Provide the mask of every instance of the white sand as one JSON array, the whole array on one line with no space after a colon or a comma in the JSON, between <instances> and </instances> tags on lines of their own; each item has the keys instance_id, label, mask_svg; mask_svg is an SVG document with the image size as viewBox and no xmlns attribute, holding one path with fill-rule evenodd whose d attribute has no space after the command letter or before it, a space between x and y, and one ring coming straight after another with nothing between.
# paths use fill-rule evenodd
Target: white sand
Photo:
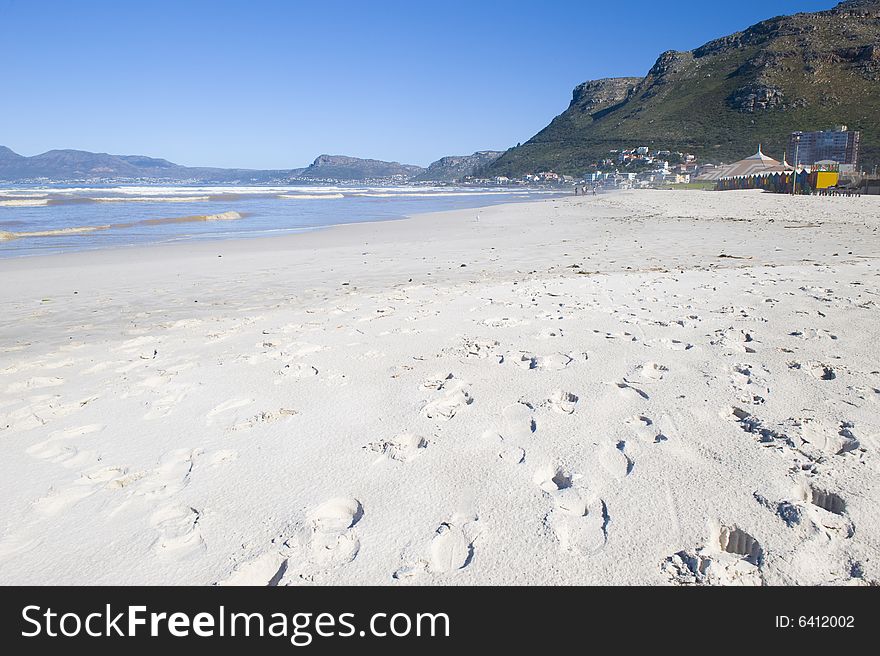
<instances>
[{"instance_id":1,"label":"white sand","mask_svg":"<svg viewBox=\"0 0 880 656\"><path fill-rule=\"evenodd\" d=\"M332 584L865 583L880 579L880 314L880 198L796 198L751 192L635 192L460 211L269 239L184 244L0 261L0 583L77 584Z\"/></svg>"}]
</instances>

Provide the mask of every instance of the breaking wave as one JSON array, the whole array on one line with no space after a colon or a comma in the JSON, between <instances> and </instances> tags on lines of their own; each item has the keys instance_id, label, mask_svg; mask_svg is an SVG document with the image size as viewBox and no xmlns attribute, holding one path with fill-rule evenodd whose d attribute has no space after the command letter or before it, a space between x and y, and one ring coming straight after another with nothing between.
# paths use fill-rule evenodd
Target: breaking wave
<instances>
[{"instance_id":1,"label":"breaking wave","mask_svg":"<svg viewBox=\"0 0 880 656\"><path fill-rule=\"evenodd\" d=\"M305 200L336 199L340 199L344 198L344 194L340 193L329 193L325 194L279 194L276 198L282 199Z\"/></svg>"},{"instance_id":2,"label":"breaking wave","mask_svg":"<svg viewBox=\"0 0 880 656\"><path fill-rule=\"evenodd\" d=\"M0 200L0 207L32 207L45 206L49 204L49 200L44 198L43 199L27 198L29 199L21 198L5 198Z\"/></svg>"},{"instance_id":3,"label":"breaking wave","mask_svg":"<svg viewBox=\"0 0 880 656\"><path fill-rule=\"evenodd\" d=\"M229 211L221 213L208 215L200 215L170 218L148 219L128 224L121 224L114 227L134 227L143 225L147 226L183 223L238 220L245 217L244 213L233 211Z\"/></svg>"},{"instance_id":4,"label":"breaking wave","mask_svg":"<svg viewBox=\"0 0 880 656\"><path fill-rule=\"evenodd\" d=\"M84 226L45 230L43 231L19 232L0 232L0 241L6 241L16 239L34 237L47 237L89 233L99 231L111 229L113 225L104 225L102 226Z\"/></svg>"},{"instance_id":5,"label":"breaking wave","mask_svg":"<svg viewBox=\"0 0 880 656\"><path fill-rule=\"evenodd\" d=\"M9 241L15 239L42 237L53 237L69 235L86 234L94 232L143 226L152 226L172 224L237 220L244 218L246 214L233 211L229 211L221 213L208 215L199 215L154 219L147 219L135 222L90 226L81 226L35 231L18 232L0 231L0 241Z\"/></svg>"}]
</instances>

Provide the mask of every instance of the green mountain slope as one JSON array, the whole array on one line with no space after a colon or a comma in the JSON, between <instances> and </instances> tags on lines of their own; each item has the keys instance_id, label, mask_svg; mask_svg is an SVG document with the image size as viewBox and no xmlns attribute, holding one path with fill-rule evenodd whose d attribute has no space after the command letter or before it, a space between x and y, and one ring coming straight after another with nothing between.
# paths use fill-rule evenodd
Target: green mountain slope
<instances>
[{"instance_id":1,"label":"green mountain slope","mask_svg":"<svg viewBox=\"0 0 880 656\"><path fill-rule=\"evenodd\" d=\"M707 161L734 161L755 152L758 142L769 155L781 158L790 132L797 130L818 130L841 124L862 132L860 161L864 169L880 163L880 0L849 0L828 11L772 18L688 52L669 51L662 54L644 78L616 78L585 83L576 88L570 106L528 142L509 150L481 173L514 176L546 170L579 175L592 162L605 156L609 150L644 146L690 152Z\"/></svg>"}]
</instances>

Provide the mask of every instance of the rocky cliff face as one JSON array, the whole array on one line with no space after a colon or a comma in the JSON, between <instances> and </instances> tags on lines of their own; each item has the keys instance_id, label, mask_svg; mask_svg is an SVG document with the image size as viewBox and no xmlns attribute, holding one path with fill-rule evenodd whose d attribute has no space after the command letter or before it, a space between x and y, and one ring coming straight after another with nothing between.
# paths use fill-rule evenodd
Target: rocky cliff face
<instances>
[{"instance_id":1,"label":"rocky cliff face","mask_svg":"<svg viewBox=\"0 0 880 656\"><path fill-rule=\"evenodd\" d=\"M582 111L590 113L611 107L626 100L628 96L641 81L641 78L606 78L582 83L573 90L570 108L577 108Z\"/></svg>"},{"instance_id":2,"label":"rocky cliff face","mask_svg":"<svg viewBox=\"0 0 880 656\"><path fill-rule=\"evenodd\" d=\"M478 151L471 155L461 156L446 156L430 164L428 168L414 179L414 181L431 182L452 182L474 174L491 164L504 153L500 151Z\"/></svg>"},{"instance_id":3,"label":"rocky cliff face","mask_svg":"<svg viewBox=\"0 0 880 656\"><path fill-rule=\"evenodd\" d=\"M840 123L862 132L862 163L868 168L880 160L880 0L849 0L827 11L772 18L688 52L668 51L660 55L645 77L589 81L575 88L571 105L528 142L510 150L489 167L490 174L516 176L540 170L577 174L611 149L645 146L691 152L709 161L731 161L753 152L760 141L769 152L782 152L790 131L823 129Z\"/></svg>"},{"instance_id":4,"label":"rocky cliff face","mask_svg":"<svg viewBox=\"0 0 880 656\"><path fill-rule=\"evenodd\" d=\"M316 158L313 163L298 175L298 179L311 180L333 180L344 181L390 179L396 177L406 179L412 178L422 173L425 169L418 166L401 164L397 162L390 162L337 155L328 155L324 154Z\"/></svg>"}]
</instances>

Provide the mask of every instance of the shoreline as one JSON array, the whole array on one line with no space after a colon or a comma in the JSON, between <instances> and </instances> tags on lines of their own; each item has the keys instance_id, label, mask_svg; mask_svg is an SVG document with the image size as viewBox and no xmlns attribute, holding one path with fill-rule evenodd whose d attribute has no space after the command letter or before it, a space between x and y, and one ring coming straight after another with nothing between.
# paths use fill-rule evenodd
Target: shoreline
<instances>
[{"instance_id":1,"label":"shoreline","mask_svg":"<svg viewBox=\"0 0 880 656\"><path fill-rule=\"evenodd\" d=\"M254 258L323 249L350 248L364 239L374 239L381 243L393 243L396 239L416 239L423 224L435 229L444 221L462 223L492 210L501 213L520 206L540 206L560 199L542 199L540 200L498 204L469 209L457 209L415 214L399 218L334 224L291 233L260 237L231 237L224 239L203 239L102 248L93 250L0 258L0 275L26 274L29 269L35 268L49 271L60 269L90 270L95 268L137 270L140 275L148 274L158 263L176 262L187 265L191 258L207 263L225 257L227 262L234 260L242 267L252 266ZM152 271L161 276L161 272Z\"/></svg>"},{"instance_id":2,"label":"shoreline","mask_svg":"<svg viewBox=\"0 0 880 656\"><path fill-rule=\"evenodd\" d=\"M25 257L46 257L84 252L94 253L109 250L199 242L220 242L243 239L261 239L279 236L299 234L343 225L403 220L418 215L490 207L500 204L516 204L523 202L539 202L545 198L549 199L563 197L562 193L535 192L545 196L524 200L517 197L529 192L499 191L485 194L458 193L438 194L442 200L465 197L473 201L487 204L470 207L418 211L402 206L390 215L373 217L368 210L363 218L352 221L343 220L326 224L293 226L257 225L245 230L236 230L237 222L228 224L229 230L204 234L178 234L156 235L157 241L135 241L128 243L102 243L97 241L85 247L49 246L44 253L37 249L10 249L0 253L0 261ZM109 218L107 223L68 226L57 228L37 228L23 233L13 230L8 231L0 230L0 244L16 242L20 239L43 239L49 237L66 237L79 233L88 234L147 226L166 225L233 218L238 219L256 216L265 218L265 208L233 209L234 205L214 206L207 214L166 217L150 217L125 221L120 218ZM349 207L344 209L358 218L365 208ZM371 194L366 190L351 198L381 197L381 194ZM410 196L399 195L392 198L399 201L412 202ZM414 197L421 200L436 196L432 194L427 196L418 194ZM502 203L490 197L510 196ZM255 196L244 200L261 200Z\"/></svg>"},{"instance_id":3,"label":"shoreline","mask_svg":"<svg viewBox=\"0 0 880 656\"><path fill-rule=\"evenodd\" d=\"M28 270L35 268L44 271L75 270L81 275L91 271L89 281L98 284L106 275L115 276L120 273L162 277L179 276L178 272L155 270L157 265L176 264L189 267L196 261L206 266L234 264L237 271L243 272L258 264L258 260L314 250L345 251L351 257L356 246L371 243L389 245L401 239L410 244L427 236L433 239L443 236L442 227L467 230L459 239L484 230L490 239L499 239L504 233L496 228L506 215L520 208L529 215L547 210L546 219L552 226L552 210L558 210L560 203L569 208L582 208L604 220L628 219L625 208L630 204L644 212L645 216L628 217L641 223L648 219L664 222L677 229L697 218L684 212L679 216L665 216L655 211L650 202L640 203L641 198L664 198L668 192L635 190L589 197L564 196L537 200L415 214L398 218L335 224L284 234L260 237L231 237L224 239L199 239L101 248L90 250L0 258L0 275L22 275L22 279L6 288L20 290L19 284L28 284ZM741 198L761 201L785 209L787 196L769 195L754 190L715 195L713 206L723 208L727 206L725 199ZM746 260L733 253L723 253L726 244L719 244L719 252L710 266L755 266L759 261L750 256ZM654 260L660 268L703 266L683 259L673 258L664 263L660 253L655 253ZM726 216L726 210L699 219L695 226L728 220L742 222L747 220ZM806 218L787 227L817 228L813 218ZM604 272L634 270L631 265L610 266L617 261L609 261ZM460 272L451 267L444 274L458 278L471 272ZM778 265L779 248L765 262ZM562 254L576 264L579 255ZM829 206L817 197L811 204ZM788 264L799 264L802 260L791 258ZM203 271L198 269L187 274L199 276ZM777 219L785 222L790 218L784 215ZM709 257L709 252L700 252L700 257ZM515 272L517 267L512 265L506 271ZM623 203L615 202L616 197L626 199ZM412 260L413 267L418 268L418 260ZM53 285L66 282L56 278ZM482 224L475 220L478 215L482 217ZM536 226L532 225L524 228L534 230ZM210 272L217 274L216 266Z\"/></svg>"}]
</instances>

